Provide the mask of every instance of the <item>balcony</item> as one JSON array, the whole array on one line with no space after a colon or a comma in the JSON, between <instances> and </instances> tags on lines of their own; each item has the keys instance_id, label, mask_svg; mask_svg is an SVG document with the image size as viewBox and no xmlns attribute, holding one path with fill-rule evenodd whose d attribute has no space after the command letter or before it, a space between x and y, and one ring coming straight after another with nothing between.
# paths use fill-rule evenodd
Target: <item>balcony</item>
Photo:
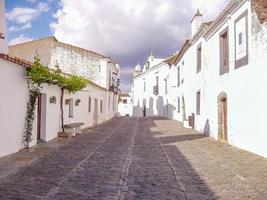
<instances>
[{"instance_id":1,"label":"balcony","mask_svg":"<svg viewBox=\"0 0 267 200\"><path fill-rule=\"evenodd\" d=\"M159 93L159 86L154 86L153 89L153 93L154 95L158 95Z\"/></svg>"},{"instance_id":2,"label":"balcony","mask_svg":"<svg viewBox=\"0 0 267 200\"><path fill-rule=\"evenodd\" d=\"M111 85L109 89L109 91L115 93L113 94L118 94L119 92L119 90L117 86Z\"/></svg>"}]
</instances>

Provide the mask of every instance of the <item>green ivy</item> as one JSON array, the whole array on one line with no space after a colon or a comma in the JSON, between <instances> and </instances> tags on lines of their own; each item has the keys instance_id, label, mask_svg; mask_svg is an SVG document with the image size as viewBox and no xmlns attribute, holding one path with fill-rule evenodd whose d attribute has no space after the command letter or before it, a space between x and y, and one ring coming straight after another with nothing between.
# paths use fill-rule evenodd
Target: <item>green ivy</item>
<instances>
[{"instance_id":1,"label":"green ivy","mask_svg":"<svg viewBox=\"0 0 267 200\"><path fill-rule=\"evenodd\" d=\"M37 99L40 93L40 87L39 87L35 85L29 85L29 100L27 104L27 110L25 124L25 129L23 137L24 141L24 144L26 148L29 148L29 145L32 140L32 134L34 119L34 114L36 106Z\"/></svg>"},{"instance_id":2,"label":"green ivy","mask_svg":"<svg viewBox=\"0 0 267 200\"><path fill-rule=\"evenodd\" d=\"M75 93L81 90L86 87L89 82L88 80L80 76L72 75L67 75L63 74L58 64L55 66L55 70L52 70L45 66L41 64L40 57L36 56L34 59L34 62L32 66L26 70L26 76L32 81L29 82L30 96L29 101L27 105L27 111L25 123L24 141L26 147L29 147L29 144L32 140L32 134L34 119L34 113L36 106L38 96L40 93L41 85L43 84L56 85L60 87L62 91L61 96L62 128L64 133L63 116L63 97L65 88L69 93Z\"/></svg>"}]
</instances>

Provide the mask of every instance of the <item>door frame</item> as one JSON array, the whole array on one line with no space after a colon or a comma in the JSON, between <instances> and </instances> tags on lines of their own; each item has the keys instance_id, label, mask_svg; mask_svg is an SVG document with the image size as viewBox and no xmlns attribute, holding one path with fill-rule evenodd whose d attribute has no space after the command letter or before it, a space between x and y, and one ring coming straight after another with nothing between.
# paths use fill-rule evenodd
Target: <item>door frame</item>
<instances>
[{"instance_id":1,"label":"door frame","mask_svg":"<svg viewBox=\"0 0 267 200\"><path fill-rule=\"evenodd\" d=\"M219 94L218 99L218 139L219 141L228 143L228 101L227 94L224 92L223 92Z\"/></svg>"},{"instance_id":2,"label":"door frame","mask_svg":"<svg viewBox=\"0 0 267 200\"><path fill-rule=\"evenodd\" d=\"M37 143L39 143L45 140L46 134L46 108L47 104L46 99L47 95L44 93L40 93L38 97L37 104L37 130L36 134Z\"/></svg>"}]
</instances>

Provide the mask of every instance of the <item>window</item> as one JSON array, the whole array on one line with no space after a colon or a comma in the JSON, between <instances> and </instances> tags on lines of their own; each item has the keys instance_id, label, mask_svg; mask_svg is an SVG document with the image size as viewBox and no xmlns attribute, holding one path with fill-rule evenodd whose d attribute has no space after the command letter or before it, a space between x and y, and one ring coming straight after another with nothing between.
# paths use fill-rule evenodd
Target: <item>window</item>
<instances>
[{"instance_id":1,"label":"window","mask_svg":"<svg viewBox=\"0 0 267 200\"><path fill-rule=\"evenodd\" d=\"M226 28L220 35L220 75L222 75L229 72L229 43L228 32L228 28Z\"/></svg>"},{"instance_id":2,"label":"window","mask_svg":"<svg viewBox=\"0 0 267 200\"><path fill-rule=\"evenodd\" d=\"M74 106L74 102L72 98L70 98L69 101L69 118L73 118L74 117L73 112Z\"/></svg>"},{"instance_id":3,"label":"window","mask_svg":"<svg viewBox=\"0 0 267 200\"><path fill-rule=\"evenodd\" d=\"M146 82L144 82L144 93L146 90Z\"/></svg>"},{"instance_id":4,"label":"window","mask_svg":"<svg viewBox=\"0 0 267 200\"><path fill-rule=\"evenodd\" d=\"M123 104L127 104L127 99L124 99L123 102Z\"/></svg>"},{"instance_id":5,"label":"window","mask_svg":"<svg viewBox=\"0 0 267 200\"><path fill-rule=\"evenodd\" d=\"M89 97L88 102L88 112L91 113L91 97Z\"/></svg>"},{"instance_id":6,"label":"window","mask_svg":"<svg viewBox=\"0 0 267 200\"><path fill-rule=\"evenodd\" d=\"M201 43L197 48L197 72L198 74L201 70L202 56L201 58L202 54L202 50Z\"/></svg>"},{"instance_id":7,"label":"window","mask_svg":"<svg viewBox=\"0 0 267 200\"><path fill-rule=\"evenodd\" d=\"M178 67L177 72L177 87L180 87L181 83L180 78L180 67Z\"/></svg>"},{"instance_id":8,"label":"window","mask_svg":"<svg viewBox=\"0 0 267 200\"><path fill-rule=\"evenodd\" d=\"M239 34L239 38L238 43L240 47L243 43L243 36L242 32L240 33Z\"/></svg>"},{"instance_id":9,"label":"window","mask_svg":"<svg viewBox=\"0 0 267 200\"><path fill-rule=\"evenodd\" d=\"M196 95L196 114L199 115L200 115L200 103L201 93L199 90Z\"/></svg>"},{"instance_id":10,"label":"window","mask_svg":"<svg viewBox=\"0 0 267 200\"><path fill-rule=\"evenodd\" d=\"M108 105L109 110L110 108L111 100L111 96L109 94Z\"/></svg>"},{"instance_id":11,"label":"window","mask_svg":"<svg viewBox=\"0 0 267 200\"><path fill-rule=\"evenodd\" d=\"M235 69L244 66L248 64L248 22L248 11L246 11L238 17L235 21Z\"/></svg>"},{"instance_id":12,"label":"window","mask_svg":"<svg viewBox=\"0 0 267 200\"><path fill-rule=\"evenodd\" d=\"M115 102L115 94L113 97L113 110L114 112L116 108L115 105L116 107Z\"/></svg>"},{"instance_id":13,"label":"window","mask_svg":"<svg viewBox=\"0 0 267 200\"><path fill-rule=\"evenodd\" d=\"M168 82L166 77L165 82L165 94L169 93L168 92Z\"/></svg>"},{"instance_id":14,"label":"window","mask_svg":"<svg viewBox=\"0 0 267 200\"><path fill-rule=\"evenodd\" d=\"M177 112L180 113L181 112L180 107L180 97L178 97L177 100L178 101L177 104Z\"/></svg>"},{"instance_id":15,"label":"window","mask_svg":"<svg viewBox=\"0 0 267 200\"><path fill-rule=\"evenodd\" d=\"M103 113L103 100L100 100L100 112Z\"/></svg>"},{"instance_id":16,"label":"window","mask_svg":"<svg viewBox=\"0 0 267 200\"><path fill-rule=\"evenodd\" d=\"M111 71L109 71L109 86L113 85L112 84L112 80Z\"/></svg>"},{"instance_id":17,"label":"window","mask_svg":"<svg viewBox=\"0 0 267 200\"><path fill-rule=\"evenodd\" d=\"M159 78L160 77L156 76L156 85L158 88L159 84Z\"/></svg>"}]
</instances>

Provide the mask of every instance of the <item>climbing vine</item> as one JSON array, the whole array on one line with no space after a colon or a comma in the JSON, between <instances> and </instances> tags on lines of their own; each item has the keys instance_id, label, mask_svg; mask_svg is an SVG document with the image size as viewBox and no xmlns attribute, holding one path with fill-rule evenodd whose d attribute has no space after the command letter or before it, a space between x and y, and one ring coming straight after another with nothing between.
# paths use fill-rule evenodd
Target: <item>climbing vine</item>
<instances>
[{"instance_id":1,"label":"climbing vine","mask_svg":"<svg viewBox=\"0 0 267 200\"><path fill-rule=\"evenodd\" d=\"M29 89L29 100L27 104L27 110L25 124L25 129L23 139L24 137L24 144L26 148L29 148L29 145L32 140L32 134L34 119L34 114L36 106L37 99L40 93L40 87L35 85L30 85L30 84L28 85Z\"/></svg>"},{"instance_id":2,"label":"climbing vine","mask_svg":"<svg viewBox=\"0 0 267 200\"><path fill-rule=\"evenodd\" d=\"M64 91L66 90L70 93L75 93L81 90L86 87L89 81L80 76L72 75L67 75L63 74L58 65L55 66L55 70L51 70L47 67L41 64L40 59L37 55L34 59L34 62L32 66L26 70L26 75L30 81L28 81L29 95L29 100L27 104L27 110L25 122L24 141L25 148L29 148L29 145L32 140L33 122L34 124L35 115L34 115L37 103L38 95L39 97L41 89L43 84L56 85L61 88L61 102L60 100L62 129L64 133L64 117L63 119L64 113L63 107Z\"/></svg>"}]
</instances>

